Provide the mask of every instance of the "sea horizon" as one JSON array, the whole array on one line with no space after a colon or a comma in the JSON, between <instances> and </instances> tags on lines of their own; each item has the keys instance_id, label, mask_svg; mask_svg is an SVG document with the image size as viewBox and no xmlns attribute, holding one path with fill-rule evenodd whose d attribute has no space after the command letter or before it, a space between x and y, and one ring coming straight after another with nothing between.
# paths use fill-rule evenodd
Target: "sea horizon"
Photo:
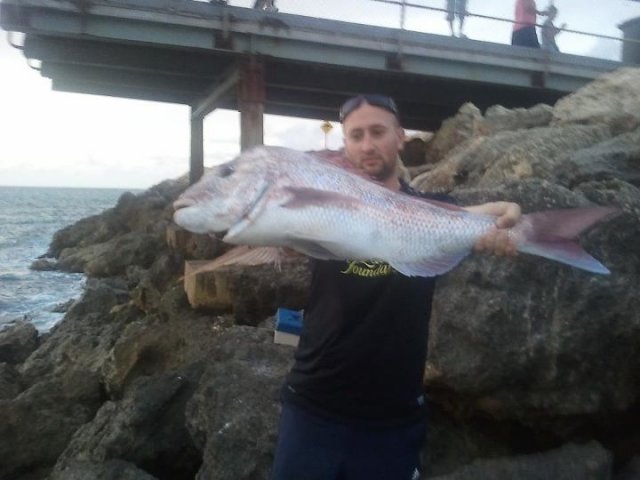
<instances>
[{"instance_id":1,"label":"sea horizon","mask_svg":"<svg viewBox=\"0 0 640 480\"><path fill-rule=\"evenodd\" d=\"M111 186L107 187L103 186L79 186L57 185L10 185L0 184L0 188L42 188L65 189L88 189L95 190L93 189L108 190L118 190L125 191L130 190L141 191L146 190L152 187L154 185L147 187L115 187Z\"/></svg>"}]
</instances>

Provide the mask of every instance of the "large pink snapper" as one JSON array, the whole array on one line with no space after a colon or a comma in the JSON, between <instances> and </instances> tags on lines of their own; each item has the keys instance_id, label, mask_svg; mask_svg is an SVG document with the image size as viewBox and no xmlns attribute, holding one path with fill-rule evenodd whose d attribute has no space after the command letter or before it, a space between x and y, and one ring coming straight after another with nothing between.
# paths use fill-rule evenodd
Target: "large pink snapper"
<instances>
[{"instance_id":1,"label":"large pink snapper","mask_svg":"<svg viewBox=\"0 0 640 480\"><path fill-rule=\"evenodd\" d=\"M495 227L495 217L470 213L456 206L426 200L392 191L328 161L306 153L280 147L257 147L243 153L228 163L215 167L176 200L174 219L177 224L194 233L226 232L223 240L231 244L255 246L288 247L317 259L372 260L384 261L406 276L432 276L449 271L471 252L476 239ZM610 271L573 241L579 233L618 210L610 207L589 207L565 210L553 210L523 215L521 221L509 231L520 251L549 258L592 272L606 274Z\"/></svg>"}]
</instances>

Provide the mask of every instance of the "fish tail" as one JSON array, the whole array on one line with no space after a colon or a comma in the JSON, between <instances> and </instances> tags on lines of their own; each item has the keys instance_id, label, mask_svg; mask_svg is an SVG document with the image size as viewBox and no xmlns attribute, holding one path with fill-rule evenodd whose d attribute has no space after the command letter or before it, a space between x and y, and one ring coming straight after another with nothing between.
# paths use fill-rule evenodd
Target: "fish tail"
<instances>
[{"instance_id":1,"label":"fish tail","mask_svg":"<svg viewBox=\"0 0 640 480\"><path fill-rule=\"evenodd\" d=\"M595 224L619 213L619 209L612 207L587 207L561 210L552 210L524 215L521 223L513 229L521 236L518 249L522 252L537 255L573 266L590 272L602 274L609 274L610 272L605 266L585 251L576 241L577 237L583 232Z\"/></svg>"}]
</instances>

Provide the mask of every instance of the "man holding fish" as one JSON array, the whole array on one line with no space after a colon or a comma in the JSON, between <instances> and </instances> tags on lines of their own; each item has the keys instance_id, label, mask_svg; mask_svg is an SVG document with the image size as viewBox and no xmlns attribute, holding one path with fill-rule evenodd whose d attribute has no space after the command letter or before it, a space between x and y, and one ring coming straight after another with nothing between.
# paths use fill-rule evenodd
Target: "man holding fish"
<instances>
[{"instance_id":1,"label":"man holding fish","mask_svg":"<svg viewBox=\"0 0 640 480\"><path fill-rule=\"evenodd\" d=\"M382 261L315 261L311 293L295 363L283 389L283 408L276 456L273 469L273 480L407 480L419 477L420 453L426 432L425 407L422 385L423 371L426 359L428 328L434 284L434 277L409 277L399 274ZM413 195L418 195L398 177L398 154L404 143L404 132L400 124L398 110L392 98L379 95L363 95L347 100L340 112L346 153L350 160L366 174L389 189ZM504 228L513 226L520 217L520 207L515 203L497 202L469 208L472 212L496 215L496 228L475 242L475 249L499 255L515 255L516 248Z\"/></svg>"},{"instance_id":2,"label":"man holding fish","mask_svg":"<svg viewBox=\"0 0 640 480\"><path fill-rule=\"evenodd\" d=\"M314 258L310 293L294 364L282 388L283 406L272 480L418 480L420 455L426 432L426 408L423 387L429 321L436 276L451 270L473 250L507 257L523 252L545 257L592 273L609 274L609 270L574 242L578 235L595 223L618 212L617 208L596 206L522 214L517 204L499 201L461 209L445 197L424 198L398 177L398 154L405 140L394 100L380 95L362 95L346 100L340 112L347 162L279 147L255 147L211 171L176 200L174 222L195 233L226 232L223 241L241 246L214 260L208 270L232 263L278 261L283 246Z\"/></svg>"}]
</instances>

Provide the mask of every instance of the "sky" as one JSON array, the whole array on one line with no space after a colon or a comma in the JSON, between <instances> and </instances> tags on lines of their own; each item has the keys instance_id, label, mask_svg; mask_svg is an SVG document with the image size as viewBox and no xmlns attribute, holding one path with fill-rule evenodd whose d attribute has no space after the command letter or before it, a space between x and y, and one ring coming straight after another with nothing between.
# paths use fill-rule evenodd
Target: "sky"
<instances>
[{"instance_id":1,"label":"sky","mask_svg":"<svg viewBox=\"0 0 640 480\"><path fill-rule=\"evenodd\" d=\"M164 180L181 176L189 170L189 110L188 106L53 91L49 81L28 65L21 52L8 44L6 32L0 30L0 185L85 187L145 189ZM567 23L569 29L621 38L618 25L626 20L640 16L640 2L628 0L554 0L559 13L555 24ZM400 27L399 7L369 0L277 0L277 6L284 12L391 27ZM265 119L265 143L305 150L325 148L337 149L343 145L338 123L326 138L320 127L323 119L307 120L267 115ZM204 120L205 165L209 166L229 160L239 152L239 116L237 112L216 110ZM557 39L562 52L618 60L622 49L619 41L593 38L564 32ZM464 26L468 38L507 44L510 40L510 24L469 17ZM407 10L405 28L436 34L449 35L449 28L443 12L415 9ZM473 13L511 19L514 0L468 0L468 10ZM443 8L445 0L413 0L408 3ZM229 0L233 6L249 6L253 0ZM538 0L538 8L546 8L547 0Z\"/></svg>"}]
</instances>

